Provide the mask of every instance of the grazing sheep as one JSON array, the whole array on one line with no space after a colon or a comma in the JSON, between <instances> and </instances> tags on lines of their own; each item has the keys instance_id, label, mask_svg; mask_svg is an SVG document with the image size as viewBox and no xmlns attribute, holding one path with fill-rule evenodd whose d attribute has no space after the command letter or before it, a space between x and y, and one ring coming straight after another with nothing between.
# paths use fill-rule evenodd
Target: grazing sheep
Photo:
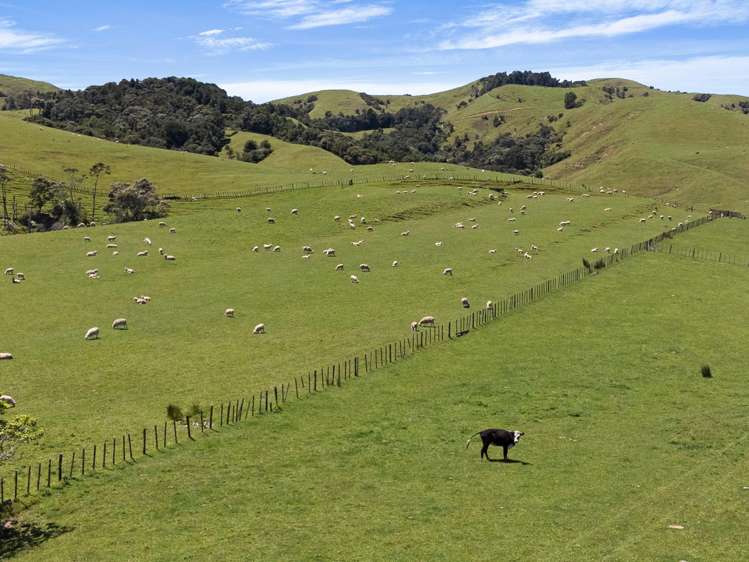
<instances>
[{"instance_id":1,"label":"grazing sheep","mask_svg":"<svg viewBox=\"0 0 749 562\"><path fill-rule=\"evenodd\" d=\"M86 255L88 257L96 257L97 255L97 251L89 251L91 252L87 252Z\"/></svg>"},{"instance_id":2,"label":"grazing sheep","mask_svg":"<svg viewBox=\"0 0 749 562\"><path fill-rule=\"evenodd\" d=\"M303 247L303 253L309 254L314 252L311 246L307 245L306 245L304 246Z\"/></svg>"},{"instance_id":3,"label":"grazing sheep","mask_svg":"<svg viewBox=\"0 0 749 562\"><path fill-rule=\"evenodd\" d=\"M83 240L87 242L91 242L91 237L89 236L85 236L84 235Z\"/></svg>"},{"instance_id":4,"label":"grazing sheep","mask_svg":"<svg viewBox=\"0 0 749 562\"><path fill-rule=\"evenodd\" d=\"M172 255L165 255L164 257L166 261L176 261L176 257Z\"/></svg>"},{"instance_id":5,"label":"grazing sheep","mask_svg":"<svg viewBox=\"0 0 749 562\"><path fill-rule=\"evenodd\" d=\"M100 334L100 329L97 327L92 327L85 333L84 340L91 340L98 339L98 338Z\"/></svg>"},{"instance_id":6,"label":"grazing sheep","mask_svg":"<svg viewBox=\"0 0 749 562\"><path fill-rule=\"evenodd\" d=\"M532 243L530 248L532 252L533 251L538 252L539 248L537 245L533 244Z\"/></svg>"},{"instance_id":7,"label":"grazing sheep","mask_svg":"<svg viewBox=\"0 0 749 562\"><path fill-rule=\"evenodd\" d=\"M369 265L364 263L361 263L359 267L362 272L370 272L371 270Z\"/></svg>"},{"instance_id":8,"label":"grazing sheep","mask_svg":"<svg viewBox=\"0 0 749 562\"><path fill-rule=\"evenodd\" d=\"M167 226L166 222L163 221L159 221L158 225L160 226L158 227L165 227Z\"/></svg>"},{"instance_id":9,"label":"grazing sheep","mask_svg":"<svg viewBox=\"0 0 749 562\"><path fill-rule=\"evenodd\" d=\"M599 251L600 250L596 247L595 247L591 249L591 253L595 253Z\"/></svg>"},{"instance_id":10,"label":"grazing sheep","mask_svg":"<svg viewBox=\"0 0 749 562\"><path fill-rule=\"evenodd\" d=\"M453 270L451 267L447 267L443 269L442 274L448 276L453 276Z\"/></svg>"},{"instance_id":11,"label":"grazing sheep","mask_svg":"<svg viewBox=\"0 0 749 562\"><path fill-rule=\"evenodd\" d=\"M467 297L463 297L462 299L461 297L461 303L462 307L466 309L470 308L470 303L468 298Z\"/></svg>"},{"instance_id":12,"label":"grazing sheep","mask_svg":"<svg viewBox=\"0 0 749 562\"><path fill-rule=\"evenodd\" d=\"M134 274L135 272L135 270L131 268L125 266L124 271L127 274Z\"/></svg>"},{"instance_id":13,"label":"grazing sheep","mask_svg":"<svg viewBox=\"0 0 749 562\"><path fill-rule=\"evenodd\" d=\"M114 243L108 243L106 247L109 249L113 249L118 247L118 244Z\"/></svg>"},{"instance_id":14,"label":"grazing sheep","mask_svg":"<svg viewBox=\"0 0 749 562\"><path fill-rule=\"evenodd\" d=\"M490 300L489 299L486 303L485 307L488 311L489 310L493 308L493 302Z\"/></svg>"},{"instance_id":15,"label":"grazing sheep","mask_svg":"<svg viewBox=\"0 0 749 562\"><path fill-rule=\"evenodd\" d=\"M328 248L323 251L324 252L322 253L328 257L335 257L336 253L335 254L335 249L332 248Z\"/></svg>"},{"instance_id":16,"label":"grazing sheep","mask_svg":"<svg viewBox=\"0 0 749 562\"><path fill-rule=\"evenodd\" d=\"M9 267L4 270L4 275L13 275L15 271L13 267Z\"/></svg>"},{"instance_id":17,"label":"grazing sheep","mask_svg":"<svg viewBox=\"0 0 749 562\"><path fill-rule=\"evenodd\" d=\"M98 269L90 269L86 271L86 275L98 274Z\"/></svg>"},{"instance_id":18,"label":"grazing sheep","mask_svg":"<svg viewBox=\"0 0 749 562\"><path fill-rule=\"evenodd\" d=\"M608 207L603 209L605 213L606 212L609 212L613 209L609 207Z\"/></svg>"},{"instance_id":19,"label":"grazing sheep","mask_svg":"<svg viewBox=\"0 0 749 562\"><path fill-rule=\"evenodd\" d=\"M271 224L275 224L275 218L271 217L268 217L267 220L268 223Z\"/></svg>"},{"instance_id":20,"label":"grazing sheep","mask_svg":"<svg viewBox=\"0 0 749 562\"><path fill-rule=\"evenodd\" d=\"M364 242L363 240L353 241L352 244L353 246L357 247L362 246L360 245Z\"/></svg>"},{"instance_id":21,"label":"grazing sheep","mask_svg":"<svg viewBox=\"0 0 749 562\"><path fill-rule=\"evenodd\" d=\"M152 242L150 238L146 237L147 238L144 238L143 242L148 245L152 245Z\"/></svg>"},{"instance_id":22,"label":"grazing sheep","mask_svg":"<svg viewBox=\"0 0 749 562\"><path fill-rule=\"evenodd\" d=\"M353 284L358 284L359 282L359 280L357 276L356 275L352 275L351 274L350 279Z\"/></svg>"},{"instance_id":23,"label":"grazing sheep","mask_svg":"<svg viewBox=\"0 0 749 562\"><path fill-rule=\"evenodd\" d=\"M253 246L253 247L251 251L257 253L259 251L259 247L257 245Z\"/></svg>"},{"instance_id":24,"label":"grazing sheep","mask_svg":"<svg viewBox=\"0 0 749 562\"><path fill-rule=\"evenodd\" d=\"M107 238L108 242L112 242L116 241L117 237L116 235L109 235Z\"/></svg>"},{"instance_id":25,"label":"grazing sheep","mask_svg":"<svg viewBox=\"0 0 749 562\"><path fill-rule=\"evenodd\" d=\"M235 316L235 309L233 308L226 308L224 312L224 316L227 318L234 318Z\"/></svg>"},{"instance_id":26,"label":"grazing sheep","mask_svg":"<svg viewBox=\"0 0 749 562\"><path fill-rule=\"evenodd\" d=\"M490 255L495 255L496 253L496 249L490 249L489 252Z\"/></svg>"},{"instance_id":27,"label":"grazing sheep","mask_svg":"<svg viewBox=\"0 0 749 562\"><path fill-rule=\"evenodd\" d=\"M442 247L443 243L442 241L437 241L436 243L435 241L435 246L438 247Z\"/></svg>"},{"instance_id":28,"label":"grazing sheep","mask_svg":"<svg viewBox=\"0 0 749 562\"><path fill-rule=\"evenodd\" d=\"M519 234L519 230L518 229L514 229L513 232L514 235L518 235Z\"/></svg>"},{"instance_id":29,"label":"grazing sheep","mask_svg":"<svg viewBox=\"0 0 749 562\"><path fill-rule=\"evenodd\" d=\"M344 264L340 263L341 264L337 264L335 268L335 271L344 271Z\"/></svg>"},{"instance_id":30,"label":"grazing sheep","mask_svg":"<svg viewBox=\"0 0 749 562\"><path fill-rule=\"evenodd\" d=\"M399 267L399 262L398 260L394 260L392 263L392 267L397 268L395 267Z\"/></svg>"},{"instance_id":31,"label":"grazing sheep","mask_svg":"<svg viewBox=\"0 0 749 562\"><path fill-rule=\"evenodd\" d=\"M474 230L479 228L479 225L477 224L473 224L471 228Z\"/></svg>"},{"instance_id":32,"label":"grazing sheep","mask_svg":"<svg viewBox=\"0 0 749 562\"><path fill-rule=\"evenodd\" d=\"M118 318L113 321L112 325L112 329L123 330L127 330L128 328L127 324L127 320L123 318Z\"/></svg>"},{"instance_id":33,"label":"grazing sheep","mask_svg":"<svg viewBox=\"0 0 749 562\"><path fill-rule=\"evenodd\" d=\"M2 352L1 354L0 352L0 360L11 360L13 359L13 355L10 353L6 352ZM5 396L1 397L0 398L0 399L5 398Z\"/></svg>"},{"instance_id":34,"label":"grazing sheep","mask_svg":"<svg viewBox=\"0 0 749 562\"><path fill-rule=\"evenodd\" d=\"M532 255L527 252L524 252L523 255L524 258L529 260L532 259Z\"/></svg>"},{"instance_id":35,"label":"grazing sheep","mask_svg":"<svg viewBox=\"0 0 749 562\"><path fill-rule=\"evenodd\" d=\"M564 226L569 226L571 223L571 221L567 220L562 220L564 221L560 221L559 226L566 227Z\"/></svg>"},{"instance_id":36,"label":"grazing sheep","mask_svg":"<svg viewBox=\"0 0 749 562\"><path fill-rule=\"evenodd\" d=\"M410 324L410 329L413 333L414 332L418 331L419 323L416 321L412 321Z\"/></svg>"},{"instance_id":37,"label":"grazing sheep","mask_svg":"<svg viewBox=\"0 0 749 562\"><path fill-rule=\"evenodd\" d=\"M253 330L253 335L257 335L264 334L266 333L266 329L265 324L261 323L257 325L256 325Z\"/></svg>"},{"instance_id":38,"label":"grazing sheep","mask_svg":"<svg viewBox=\"0 0 749 562\"><path fill-rule=\"evenodd\" d=\"M558 232L562 232L564 231L564 227L562 226L561 226L556 229Z\"/></svg>"},{"instance_id":39,"label":"grazing sheep","mask_svg":"<svg viewBox=\"0 0 749 562\"><path fill-rule=\"evenodd\" d=\"M410 234L410 230L408 230L400 233L401 236L409 236Z\"/></svg>"},{"instance_id":40,"label":"grazing sheep","mask_svg":"<svg viewBox=\"0 0 749 562\"><path fill-rule=\"evenodd\" d=\"M369 232L371 232L375 230L375 228L374 227L370 225L371 226L367 226L366 230Z\"/></svg>"},{"instance_id":41,"label":"grazing sheep","mask_svg":"<svg viewBox=\"0 0 749 562\"><path fill-rule=\"evenodd\" d=\"M137 257L145 257L149 255L149 251L148 250L144 250L137 253Z\"/></svg>"},{"instance_id":42,"label":"grazing sheep","mask_svg":"<svg viewBox=\"0 0 749 562\"><path fill-rule=\"evenodd\" d=\"M455 224L455 227L459 229L464 229L464 227L463 223L459 222Z\"/></svg>"},{"instance_id":43,"label":"grazing sheep","mask_svg":"<svg viewBox=\"0 0 749 562\"><path fill-rule=\"evenodd\" d=\"M281 247L279 245L275 245L272 249L273 252L279 252L281 251Z\"/></svg>"},{"instance_id":44,"label":"grazing sheep","mask_svg":"<svg viewBox=\"0 0 749 562\"><path fill-rule=\"evenodd\" d=\"M113 257L114 256L118 256L119 255L119 251L116 251L112 252Z\"/></svg>"},{"instance_id":45,"label":"grazing sheep","mask_svg":"<svg viewBox=\"0 0 749 562\"><path fill-rule=\"evenodd\" d=\"M339 215L335 215L334 217L334 221L338 222L339 220L340 222L341 216Z\"/></svg>"},{"instance_id":46,"label":"grazing sheep","mask_svg":"<svg viewBox=\"0 0 749 562\"><path fill-rule=\"evenodd\" d=\"M435 322L435 317L431 316L425 316L420 319L418 323L419 327L435 327L436 321Z\"/></svg>"},{"instance_id":47,"label":"grazing sheep","mask_svg":"<svg viewBox=\"0 0 749 562\"><path fill-rule=\"evenodd\" d=\"M236 207L236 209L235 209L237 214L240 214L242 211L241 207Z\"/></svg>"},{"instance_id":48,"label":"grazing sheep","mask_svg":"<svg viewBox=\"0 0 749 562\"><path fill-rule=\"evenodd\" d=\"M648 219L644 218L640 218L640 223L642 224L646 223L646 220Z\"/></svg>"},{"instance_id":49,"label":"grazing sheep","mask_svg":"<svg viewBox=\"0 0 749 562\"><path fill-rule=\"evenodd\" d=\"M300 211L296 208L292 208L294 209L291 209L291 215L293 215L298 216L299 212Z\"/></svg>"},{"instance_id":50,"label":"grazing sheep","mask_svg":"<svg viewBox=\"0 0 749 562\"><path fill-rule=\"evenodd\" d=\"M274 247L273 246L272 244L265 243L267 244L263 244L263 248L266 250L270 250Z\"/></svg>"},{"instance_id":51,"label":"grazing sheep","mask_svg":"<svg viewBox=\"0 0 749 562\"><path fill-rule=\"evenodd\" d=\"M158 250L158 252L162 257L165 253L165 250L164 249L160 247Z\"/></svg>"},{"instance_id":52,"label":"grazing sheep","mask_svg":"<svg viewBox=\"0 0 749 562\"><path fill-rule=\"evenodd\" d=\"M176 233L176 228L172 227L169 230L169 232L173 234Z\"/></svg>"}]
</instances>

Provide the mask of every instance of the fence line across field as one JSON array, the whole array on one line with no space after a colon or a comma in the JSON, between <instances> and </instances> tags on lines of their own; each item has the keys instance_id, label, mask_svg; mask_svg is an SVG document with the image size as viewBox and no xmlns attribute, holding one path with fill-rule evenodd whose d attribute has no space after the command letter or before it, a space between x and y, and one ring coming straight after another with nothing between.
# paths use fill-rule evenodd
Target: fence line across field
<instances>
[{"instance_id":1,"label":"fence line across field","mask_svg":"<svg viewBox=\"0 0 749 562\"><path fill-rule=\"evenodd\" d=\"M413 331L410 336L372 347L365 351L293 377L292 381L278 384L251 395L235 398L184 417L147 426L136 432L124 432L81 448L15 469L11 476L0 477L0 502L15 501L95 471L113 469L119 464L131 464L154 453L220 430L225 425L230 426L249 419L279 411L288 400L293 385L295 399L299 400L332 388L339 388L345 383L407 358L438 343L455 340L526 305L536 302L550 293L573 285L629 257L645 252L656 251L661 243L676 235L720 218L738 216L730 213L711 213L624 249L618 253L603 256L587 266L574 269L501 299L494 300L484 308L448 321Z\"/></svg>"}]
</instances>

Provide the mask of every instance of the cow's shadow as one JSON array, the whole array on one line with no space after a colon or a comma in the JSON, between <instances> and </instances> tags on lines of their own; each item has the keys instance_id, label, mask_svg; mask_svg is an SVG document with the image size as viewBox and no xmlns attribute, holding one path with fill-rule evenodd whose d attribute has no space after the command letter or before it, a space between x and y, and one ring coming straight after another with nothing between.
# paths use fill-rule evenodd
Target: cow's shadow
<instances>
[{"instance_id":1,"label":"cow's shadow","mask_svg":"<svg viewBox=\"0 0 749 562\"><path fill-rule=\"evenodd\" d=\"M524 466L529 466L533 464L531 463L517 459L506 459L508 460L500 459L488 459L490 463L491 462L497 463L514 464L520 464Z\"/></svg>"}]
</instances>

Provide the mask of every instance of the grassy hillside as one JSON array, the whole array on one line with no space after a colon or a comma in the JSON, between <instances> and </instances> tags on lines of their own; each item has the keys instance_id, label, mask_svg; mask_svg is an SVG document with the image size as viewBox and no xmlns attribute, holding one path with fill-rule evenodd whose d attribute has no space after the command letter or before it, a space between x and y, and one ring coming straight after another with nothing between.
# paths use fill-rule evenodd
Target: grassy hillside
<instances>
[{"instance_id":1,"label":"grassy hillside","mask_svg":"<svg viewBox=\"0 0 749 562\"><path fill-rule=\"evenodd\" d=\"M24 78L0 74L0 108L4 105L3 97L11 96L15 96L25 92L52 92L59 89L52 84L45 82L32 80Z\"/></svg>"},{"instance_id":2,"label":"grassy hillside","mask_svg":"<svg viewBox=\"0 0 749 562\"><path fill-rule=\"evenodd\" d=\"M0 163L17 168L29 181L35 174L64 179L63 168L74 167L86 172L94 163L101 161L111 165L112 175L107 177L107 181L130 181L145 176L155 183L161 193L174 193L184 195L246 190L271 185L299 183L319 184L325 182L372 179L378 178L442 173L446 176L478 172L462 166L426 163L390 165L384 164L352 167L330 153L318 148L292 144L270 138L275 152L264 162L254 164L195 154L112 142L28 123L23 120L25 112L0 112ZM239 133L232 138L233 148L240 149L248 137L263 139L263 135ZM486 179L508 177L501 174L485 174Z\"/></svg>"},{"instance_id":3,"label":"grassy hillside","mask_svg":"<svg viewBox=\"0 0 749 562\"><path fill-rule=\"evenodd\" d=\"M646 254L455 342L446 344L363 379L300 402L292 401L282 413L254 420L147 459L125 469L107 469L43 500L26 517L62 526L69 531L18 559L237 559L246 557L291 560L496 560L499 554L510 560L740 560L746 517L746 405L748 398L742 367L748 361L746 324L739 315L715 314L716 309L744 307L748 269ZM527 433L509 455L514 464L480 462L477 443L465 451L465 439L486 426L517 428ZM710 363L717 378L706 380L698 374L702 363Z\"/></svg>"},{"instance_id":4,"label":"grassy hillside","mask_svg":"<svg viewBox=\"0 0 749 562\"><path fill-rule=\"evenodd\" d=\"M641 194L666 196L670 200L688 204L722 205L749 210L749 117L738 111L726 111L721 105L747 99L736 96L713 96L706 104L694 101L691 94L669 93L651 89L636 82L618 79L601 79L572 89L508 85L497 88L475 99L470 98L471 85L427 96L376 96L390 101L389 112L410 104L430 103L446 110L444 119L454 126L453 138L467 135L470 142L489 141L502 134L523 135L534 132L542 122L566 133L562 149L571 151L571 157L545 170L547 176L592 185L613 185ZM350 92L344 103L341 92L316 92L319 106L334 113L350 113L355 94ZM564 108L564 94L571 90L575 92L583 106L568 110ZM602 88L612 89L615 93L609 97ZM495 127L494 118L500 116L502 123Z\"/></svg>"},{"instance_id":5,"label":"grassy hillside","mask_svg":"<svg viewBox=\"0 0 749 562\"><path fill-rule=\"evenodd\" d=\"M670 223L653 220L641 225L639 218L652 203L636 197L593 196L570 203L564 195L549 195L530 200L518 190L500 207L483 192L475 197L453 186L409 184L406 191L401 185L334 188L261 197L242 205L241 215L235 211L236 201L177 204L169 223L178 229L175 235L153 222L99 227L84 231L78 230L4 238L0 267L25 272L27 282L0 290L0 306L13 329L4 334L2 346L17 358L1 365L4 390L23 403L23 410L41 416L48 435L30 455L67 447L161 419L166 405L217 402L241 389L250 392L371 345L407 334L410 322L429 313L445 319L461 314L460 298L467 295L477 306L576 266L593 248L624 247L667 229ZM346 226L345 216L366 216L374 231ZM83 333L94 325L104 329L101 341L84 342ZM108 326L117 317L129 319L130 331L115 333ZM263 321L269 329L265 337L251 337L252 327ZM118 236L117 257L105 246L110 232ZM541 249L525 260L515 248L530 249L532 243ZM133 297L145 294L154 300L147 306L133 304ZM159 246L178 258L167 264L157 253ZM227 321L222 313L227 306L237 309L237 319ZM302 246L309 244L316 250L311 259L302 259ZM102 279L88 280L85 271L97 267ZM280 244L280 253L262 251L262 244ZM270 207L277 224L267 224L265 207ZM556 228L562 219L574 223L561 233ZM323 257L323 248L336 248L336 258ZM684 220L686 212L674 209L674 222ZM371 274L358 272L360 263L370 264ZM454 278L441 275L444 267L454 268ZM361 284L351 284L350 274L359 274ZM149 257L135 257L142 249L151 249ZM345 264L345 272L333 271L337 262ZM125 267L135 268L135 275L124 274ZM289 215L292 208L301 209L298 217ZM149 248L142 241L147 237L154 242ZM518 212L525 203L528 215Z\"/></svg>"}]
</instances>

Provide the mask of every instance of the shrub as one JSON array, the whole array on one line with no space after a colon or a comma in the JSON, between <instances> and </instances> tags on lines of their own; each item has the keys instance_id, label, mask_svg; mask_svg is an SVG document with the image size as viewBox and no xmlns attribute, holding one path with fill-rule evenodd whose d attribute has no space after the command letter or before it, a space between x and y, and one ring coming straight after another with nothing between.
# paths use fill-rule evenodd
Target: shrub
<instances>
[{"instance_id":1,"label":"shrub","mask_svg":"<svg viewBox=\"0 0 749 562\"><path fill-rule=\"evenodd\" d=\"M181 408L177 405L173 404L169 404L166 409L167 419L174 421L180 421L184 418Z\"/></svg>"},{"instance_id":2,"label":"shrub","mask_svg":"<svg viewBox=\"0 0 749 562\"><path fill-rule=\"evenodd\" d=\"M712 374L711 369L709 365L703 365L701 368L701 373L704 378L712 378Z\"/></svg>"},{"instance_id":3,"label":"shrub","mask_svg":"<svg viewBox=\"0 0 749 562\"><path fill-rule=\"evenodd\" d=\"M704 94L698 93L691 98L695 101L703 103L706 102L712 97L711 94Z\"/></svg>"}]
</instances>

